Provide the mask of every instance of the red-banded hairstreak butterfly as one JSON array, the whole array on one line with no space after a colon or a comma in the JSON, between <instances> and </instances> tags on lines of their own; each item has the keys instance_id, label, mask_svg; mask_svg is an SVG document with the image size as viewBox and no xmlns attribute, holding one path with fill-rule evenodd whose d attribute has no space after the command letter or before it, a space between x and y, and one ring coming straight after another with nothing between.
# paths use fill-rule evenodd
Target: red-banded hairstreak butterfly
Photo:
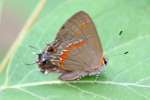
<instances>
[{"instance_id":1,"label":"red-banded hairstreak butterfly","mask_svg":"<svg viewBox=\"0 0 150 100\"><path fill-rule=\"evenodd\" d=\"M88 14L83 11L80 11L75 14L69 19L66 22L60 29L55 39L52 43L48 44L46 48L43 51L43 52L38 55L38 59L37 64L38 64L41 71L42 72L46 74L46 73L53 72L58 72L62 73L59 78L59 79L64 80L73 80L78 79L84 76L91 75L99 74L103 68L103 65L107 63L103 55L103 52L101 43L97 33L96 28L93 22L89 16Z\"/></svg>"}]
</instances>

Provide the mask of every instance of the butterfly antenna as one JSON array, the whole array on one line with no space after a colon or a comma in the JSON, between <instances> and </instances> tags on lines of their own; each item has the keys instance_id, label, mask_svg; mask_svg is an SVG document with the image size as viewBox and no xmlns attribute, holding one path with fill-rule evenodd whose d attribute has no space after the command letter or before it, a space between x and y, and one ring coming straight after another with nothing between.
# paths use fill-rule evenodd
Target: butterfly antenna
<instances>
[{"instance_id":1,"label":"butterfly antenna","mask_svg":"<svg viewBox=\"0 0 150 100\"><path fill-rule=\"evenodd\" d=\"M40 50L38 48L32 45L29 45L30 48L37 50Z\"/></svg>"},{"instance_id":2,"label":"butterfly antenna","mask_svg":"<svg viewBox=\"0 0 150 100\"><path fill-rule=\"evenodd\" d=\"M28 65L28 66L36 64L38 62L34 62L32 63L26 64L24 65Z\"/></svg>"}]
</instances>

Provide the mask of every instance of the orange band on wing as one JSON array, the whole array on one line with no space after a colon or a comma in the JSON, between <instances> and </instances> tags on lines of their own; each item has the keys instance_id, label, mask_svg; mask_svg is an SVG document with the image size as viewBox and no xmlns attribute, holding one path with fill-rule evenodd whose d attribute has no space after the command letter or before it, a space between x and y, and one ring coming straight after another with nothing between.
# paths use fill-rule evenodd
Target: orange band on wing
<instances>
[{"instance_id":1,"label":"orange band on wing","mask_svg":"<svg viewBox=\"0 0 150 100\"><path fill-rule=\"evenodd\" d=\"M100 65L106 64L105 63L103 55L100 59Z\"/></svg>"},{"instance_id":2,"label":"orange band on wing","mask_svg":"<svg viewBox=\"0 0 150 100\"><path fill-rule=\"evenodd\" d=\"M61 52L60 59L60 65L62 69L63 67L64 62L69 56L70 52L74 49L81 47L84 43L85 45L85 41L83 40L79 40L81 41L78 41L71 43Z\"/></svg>"}]
</instances>

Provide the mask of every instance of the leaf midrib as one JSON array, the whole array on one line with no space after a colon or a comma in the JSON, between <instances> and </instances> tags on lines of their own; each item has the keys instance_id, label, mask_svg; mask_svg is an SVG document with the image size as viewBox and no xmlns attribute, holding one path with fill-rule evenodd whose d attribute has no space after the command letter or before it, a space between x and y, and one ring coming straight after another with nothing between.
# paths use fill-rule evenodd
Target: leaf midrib
<instances>
[{"instance_id":1,"label":"leaf midrib","mask_svg":"<svg viewBox=\"0 0 150 100\"><path fill-rule=\"evenodd\" d=\"M144 88L150 88L150 85L138 84L135 82L119 82L115 81L117 82L113 81L68 81L70 82L66 81L61 81L58 80L54 81L47 81L39 82L27 83L14 85L2 86L0 87L0 91L2 91L8 89L15 89L27 87L31 87L45 85L49 85L58 84L58 85L71 83L78 84L82 84L80 83L85 84L99 84L112 85L121 86L125 87L130 86Z\"/></svg>"}]
</instances>

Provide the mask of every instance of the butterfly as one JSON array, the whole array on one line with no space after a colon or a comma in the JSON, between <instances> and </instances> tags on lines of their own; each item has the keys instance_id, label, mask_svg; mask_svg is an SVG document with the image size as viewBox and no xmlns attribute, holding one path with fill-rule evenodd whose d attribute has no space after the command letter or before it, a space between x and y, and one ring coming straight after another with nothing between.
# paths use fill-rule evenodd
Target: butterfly
<instances>
[{"instance_id":1,"label":"butterfly","mask_svg":"<svg viewBox=\"0 0 150 100\"><path fill-rule=\"evenodd\" d=\"M58 32L54 41L48 44L40 54L38 54L38 58L36 63L37 63L40 69L40 71L46 74L52 72L58 72L62 74L59 77L60 80L75 80L88 75L95 75L100 73L107 62L104 57L103 52L102 46L94 24L92 20L89 15L85 12L84 11L80 11L76 13L69 19L68 19Z\"/></svg>"}]
</instances>

